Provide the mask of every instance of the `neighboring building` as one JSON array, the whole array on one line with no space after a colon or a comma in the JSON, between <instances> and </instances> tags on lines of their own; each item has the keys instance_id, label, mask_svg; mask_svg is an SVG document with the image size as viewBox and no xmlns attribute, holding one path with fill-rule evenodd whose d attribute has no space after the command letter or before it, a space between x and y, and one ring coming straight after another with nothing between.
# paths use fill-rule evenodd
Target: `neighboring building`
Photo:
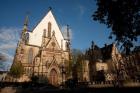
<instances>
[{"instance_id":1,"label":"neighboring building","mask_svg":"<svg viewBox=\"0 0 140 93\"><path fill-rule=\"evenodd\" d=\"M87 50L85 56L86 54L86 57L89 61L89 71L90 79L91 83L93 81L110 81L114 79L114 74L118 73L116 72L117 68L118 61L121 57L121 54L120 54L115 46L115 44L105 45L105 47L101 48L100 48L92 42L92 43L91 47Z\"/></svg>"},{"instance_id":2,"label":"neighboring building","mask_svg":"<svg viewBox=\"0 0 140 93\"><path fill-rule=\"evenodd\" d=\"M70 58L70 44L69 33L67 30L67 38L64 38L64 37L61 31L57 22L56 21L51 9L50 9L43 19L39 22L35 28L31 31L28 30L28 17L26 18L20 40L19 40L15 55L14 60L14 62L21 62L24 68L24 78L25 76L29 78L30 78L33 76L38 76L40 81L44 82L44 80L48 80L52 85L57 85L61 83L62 81L62 79L66 79L70 76L63 76L66 78L62 78L62 71L62 66L66 67L64 68L68 67Z\"/></svg>"},{"instance_id":3,"label":"neighboring building","mask_svg":"<svg viewBox=\"0 0 140 93\"><path fill-rule=\"evenodd\" d=\"M140 80L140 60L140 47L135 48L133 52L132 52L128 55L123 54L119 53L119 52L116 47L115 44L106 45L102 48L100 48L92 42L92 44L90 48L86 51L85 55L87 59L89 62L89 71L90 81L104 81L121 80L136 80Z\"/></svg>"},{"instance_id":4,"label":"neighboring building","mask_svg":"<svg viewBox=\"0 0 140 93\"><path fill-rule=\"evenodd\" d=\"M122 60L120 61L122 61L124 65L122 66L125 68L127 73L129 77L129 79L134 80L140 80L140 47L136 47L129 55L122 55Z\"/></svg>"}]
</instances>

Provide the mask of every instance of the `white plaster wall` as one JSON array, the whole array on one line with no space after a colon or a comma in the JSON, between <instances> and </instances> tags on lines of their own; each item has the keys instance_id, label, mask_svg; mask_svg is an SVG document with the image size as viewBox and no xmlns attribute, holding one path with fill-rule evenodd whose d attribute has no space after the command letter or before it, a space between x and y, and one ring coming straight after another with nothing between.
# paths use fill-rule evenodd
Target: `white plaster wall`
<instances>
[{"instance_id":1,"label":"white plaster wall","mask_svg":"<svg viewBox=\"0 0 140 93\"><path fill-rule=\"evenodd\" d=\"M51 34L52 36L52 32L55 31L55 35L59 45L61 48L61 40L63 40L63 50L65 50L66 49L65 44L66 40L64 40L64 38L59 28L53 15L51 11L49 11L46 15L40 22L33 30L33 31L29 33L30 37L29 38L29 44L39 46L41 46L42 41L42 37L44 29L46 29L46 34L49 34L47 33L48 29L48 22L51 22L52 26L51 27Z\"/></svg>"}]
</instances>

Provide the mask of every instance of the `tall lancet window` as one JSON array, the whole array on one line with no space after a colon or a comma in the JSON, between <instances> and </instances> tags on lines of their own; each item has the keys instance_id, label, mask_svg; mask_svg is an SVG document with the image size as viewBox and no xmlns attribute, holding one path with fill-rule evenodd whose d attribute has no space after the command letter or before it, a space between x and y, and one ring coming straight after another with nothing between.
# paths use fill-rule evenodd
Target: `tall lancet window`
<instances>
[{"instance_id":1,"label":"tall lancet window","mask_svg":"<svg viewBox=\"0 0 140 93\"><path fill-rule=\"evenodd\" d=\"M46 37L46 29L44 29L43 33L43 37Z\"/></svg>"},{"instance_id":2,"label":"tall lancet window","mask_svg":"<svg viewBox=\"0 0 140 93\"><path fill-rule=\"evenodd\" d=\"M63 40L61 40L61 48L63 51Z\"/></svg>"},{"instance_id":3,"label":"tall lancet window","mask_svg":"<svg viewBox=\"0 0 140 93\"><path fill-rule=\"evenodd\" d=\"M51 23L49 21L48 26L48 37L51 37Z\"/></svg>"},{"instance_id":4,"label":"tall lancet window","mask_svg":"<svg viewBox=\"0 0 140 93\"><path fill-rule=\"evenodd\" d=\"M28 62L30 65L33 61L33 50L34 49L30 48L28 54Z\"/></svg>"}]
</instances>

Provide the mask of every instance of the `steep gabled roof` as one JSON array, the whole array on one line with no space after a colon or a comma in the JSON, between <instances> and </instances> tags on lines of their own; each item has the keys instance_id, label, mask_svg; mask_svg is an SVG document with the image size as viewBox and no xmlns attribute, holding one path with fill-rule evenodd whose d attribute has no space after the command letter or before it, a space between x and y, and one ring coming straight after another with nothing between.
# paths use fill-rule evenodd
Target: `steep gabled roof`
<instances>
[{"instance_id":1,"label":"steep gabled roof","mask_svg":"<svg viewBox=\"0 0 140 93\"><path fill-rule=\"evenodd\" d=\"M56 38L58 42L59 46L61 46L61 42L63 39L63 44L65 44L66 40L64 40L64 38L60 29L57 22L56 21L56 20L51 10L48 11L48 12L44 17L37 25L30 34L29 40L29 44L32 45L41 46L42 41L42 37L44 29L46 29L47 32L48 30L48 25L49 21L51 24L51 33L54 31L56 35ZM66 49L64 45L63 50L65 50ZM48 33L49 32L45 33L48 34Z\"/></svg>"}]
</instances>

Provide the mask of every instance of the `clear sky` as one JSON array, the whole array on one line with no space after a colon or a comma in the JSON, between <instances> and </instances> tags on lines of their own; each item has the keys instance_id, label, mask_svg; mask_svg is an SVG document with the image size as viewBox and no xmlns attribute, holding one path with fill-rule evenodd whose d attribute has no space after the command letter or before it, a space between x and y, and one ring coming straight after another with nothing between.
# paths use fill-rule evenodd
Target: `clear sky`
<instances>
[{"instance_id":1,"label":"clear sky","mask_svg":"<svg viewBox=\"0 0 140 93\"><path fill-rule=\"evenodd\" d=\"M71 46L73 48L75 48L83 50L87 49L90 45L92 40L100 47L103 47L105 43L109 44L113 41L108 39L109 33L110 30L104 25L97 22L93 21L91 16L96 9L97 8L95 0L0 0L0 12L1 10L0 17L0 55L2 55L6 56L5 64L9 64L7 66L12 63L10 61L12 60L14 55L17 42L19 39L19 33L21 33L21 32L26 14L28 13L29 17L29 28L31 31L44 16L47 12L49 7L51 6L54 14L58 23L60 27L61 28L65 27L68 24L70 27L72 35ZM3 66L0 62L0 68Z\"/></svg>"}]
</instances>

